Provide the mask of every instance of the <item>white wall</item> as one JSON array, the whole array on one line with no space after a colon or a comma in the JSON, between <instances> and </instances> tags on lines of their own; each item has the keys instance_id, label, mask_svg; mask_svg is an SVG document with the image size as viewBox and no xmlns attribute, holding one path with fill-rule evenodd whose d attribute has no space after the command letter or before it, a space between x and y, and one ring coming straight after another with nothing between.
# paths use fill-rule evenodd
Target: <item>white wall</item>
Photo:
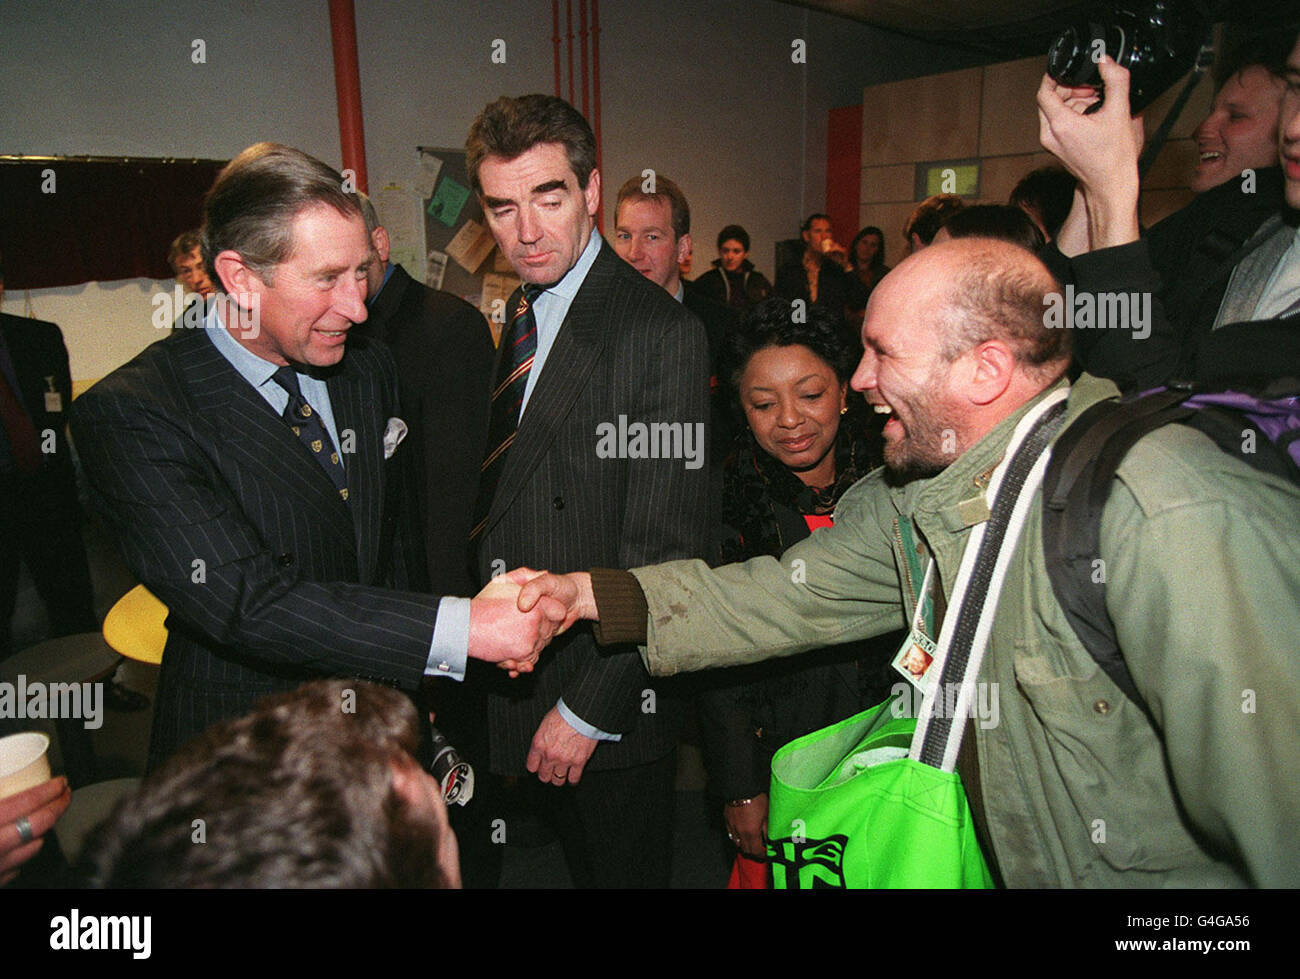
<instances>
[{"instance_id":1,"label":"white wall","mask_svg":"<svg viewBox=\"0 0 1300 979\"><path fill-rule=\"evenodd\" d=\"M693 203L697 275L716 254L712 241L723 224L741 222L752 233L754 260L770 275L774 241L793 234L803 214L824 207L826 110L857 103L864 85L964 66L970 58L772 0L604 0L600 5L603 154L607 229L612 226L612 194L624 179L648 166L675 177ZM183 0L81 3L64 0L5 0L0 6L0 153L125 155L227 158L261 138L286 142L338 165L340 156L327 9L324 0L239 0L217 3ZM357 26L370 187L411 180L415 145L460 146L477 111L497 95L553 90L551 4L545 0L356 0ZM28 298L35 316L60 323L68 340L74 379L97 379L155 339L150 296L171 282L131 281L5 294L4 311L21 314ZM791 41L807 40L807 65L791 63ZM491 63L492 41L506 40L506 64ZM205 41L206 64L192 63L193 40Z\"/></svg>"}]
</instances>

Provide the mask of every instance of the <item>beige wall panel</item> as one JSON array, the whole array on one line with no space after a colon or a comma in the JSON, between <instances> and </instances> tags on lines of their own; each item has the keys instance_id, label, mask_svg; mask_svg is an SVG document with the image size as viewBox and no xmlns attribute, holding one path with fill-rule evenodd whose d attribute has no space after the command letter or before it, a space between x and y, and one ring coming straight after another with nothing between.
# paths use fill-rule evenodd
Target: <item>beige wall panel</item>
<instances>
[{"instance_id":1,"label":"beige wall panel","mask_svg":"<svg viewBox=\"0 0 1300 979\"><path fill-rule=\"evenodd\" d=\"M891 204L869 204L860 206L859 229L871 225L878 227L884 232L886 243L886 264L894 266L905 257L902 229L915 204L911 203L895 203Z\"/></svg>"},{"instance_id":2,"label":"beige wall panel","mask_svg":"<svg viewBox=\"0 0 1300 979\"><path fill-rule=\"evenodd\" d=\"M864 167L881 166L919 161L975 157L978 153L981 80L981 67L867 87L863 93L863 142L862 163Z\"/></svg>"},{"instance_id":3,"label":"beige wall panel","mask_svg":"<svg viewBox=\"0 0 1300 979\"><path fill-rule=\"evenodd\" d=\"M992 203L1006 203L1012 190L1022 177L1032 170L1052 163L1054 159L1049 153L1043 152L997 157L987 157L982 160L981 170L980 201Z\"/></svg>"},{"instance_id":4,"label":"beige wall panel","mask_svg":"<svg viewBox=\"0 0 1300 979\"><path fill-rule=\"evenodd\" d=\"M860 195L860 204L908 201L912 200L914 193L915 167L911 164L888 167L876 167L864 168L862 172Z\"/></svg>"},{"instance_id":5,"label":"beige wall panel","mask_svg":"<svg viewBox=\"0 0 1300 979\"><path fill-rule=\"evenodd\" d=\"M1175 190L1158 190L1142 192L1140 200L1140 218L1143 225L1148 228L1191 202L1196 195L1188 189L1179 189Z\"/></svg>"},{"instance_id":6,"label":"beige wall panel","mask_svg":"<svg viewBox=\"0 0 1300 979\"><path fill-rule=\"evenodd\" d=\"M984 70L979 152L983 156L1033 153L1041 148L1038 135L1039 127L1035 96L1046 66L1046 57L1038 56L1011 62L986 66Z\"/></svg>"},{"instance_id":7,"label":"beige wall panel","mask_svg":"<svg viewBox=\"0 0 1300 979\"><path fill-rule=\"evenodd\" d=\"M1195 143L1189 139L1167 141L1143 182L1143 188L1149 190L1162 190L1188 187L1194 172L1198 155Z\"/></svg>"}]
</instances>

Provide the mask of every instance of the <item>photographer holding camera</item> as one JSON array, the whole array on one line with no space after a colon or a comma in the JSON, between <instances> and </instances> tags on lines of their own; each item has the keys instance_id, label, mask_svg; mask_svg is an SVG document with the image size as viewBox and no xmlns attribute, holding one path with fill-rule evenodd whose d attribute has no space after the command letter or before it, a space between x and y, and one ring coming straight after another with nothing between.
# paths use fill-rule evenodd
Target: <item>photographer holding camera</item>
<instances>
[{"instance_id":1,"label":"photographer holding camera","mask_svg":"<svg viewBox=\"0 0 1300 979\"><path fill-rule=\"evenodd\" d=\"M1075 204L1057 242L1079 292L1117 292L1155 295L1150 333L1141 344L1125 330L1076 331L1076 354L1085 371L1115 379L1122 388L1141 390L1162 384L1175 376L1194 377L1208 367L1257 376L1300 375L1300 344L1279 321L1300 308L1300 246L1296 242L1296 209L1300 204L1300 102L1295 93L1300 57L1294 24L1273 41L1293 47L1285 66L1277 142L1283 172L1247 167L1160 224L1144 240L1138 220L1139 161L1143 140L1142 117L1129 115L1130 72L1107 56L1097 65L1106 97L1102 101L1098 87L1060 82L1061 70L1045 76L1037 94L1042 142L1079 181ZM1208 336L1222 327L1253 321L1252 332L1233 335L1234 344L1216 336L1213 358L1204 352ZM1220 361L1225 348L1234 356L1231 366Z\"/></svg>"}]
</instances>

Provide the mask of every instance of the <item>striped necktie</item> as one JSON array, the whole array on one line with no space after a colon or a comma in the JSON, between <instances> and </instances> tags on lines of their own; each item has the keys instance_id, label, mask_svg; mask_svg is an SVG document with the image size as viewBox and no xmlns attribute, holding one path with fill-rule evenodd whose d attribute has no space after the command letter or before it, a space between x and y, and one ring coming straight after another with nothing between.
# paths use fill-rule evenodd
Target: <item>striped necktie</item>
<instances>
[{"instance_id":1,"label":"striped necktie","mask_svg":"<svg viewBox=\"0 0 1300 979\"><path fill-rule=\"evenodd\" d=\"M537 348L537 325L532 306L545 287L529 283L523 286L513 313L510 328L502 340L509 346L501 353L492 394L488 438L489 450L482 464L471 539L476 538L485 527L495 492L510 448L515 440L525 391Z\"/></svg>"},{"instance_id":2,"label":"striped necktie","mask_svg":"<svg viewBox=\"0 0 1300 979\"><path fill-rule=\"evenodd\" d=\"M282 417L334 483L345 504L349 498L346 473L340 457L319 415L303 398L296 373L292 367L286 365L277 369L272 378L290 395Z\"/></svg>"}]
</instances>

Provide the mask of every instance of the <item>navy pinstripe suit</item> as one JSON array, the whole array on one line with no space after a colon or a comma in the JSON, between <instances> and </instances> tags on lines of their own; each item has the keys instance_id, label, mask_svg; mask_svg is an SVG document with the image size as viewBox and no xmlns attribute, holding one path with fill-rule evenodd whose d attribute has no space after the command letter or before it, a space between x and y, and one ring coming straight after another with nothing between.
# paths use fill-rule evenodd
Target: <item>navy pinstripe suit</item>
<instances>
[{"instance_id":1,"label":"navy pinstripe suit","mask_svg":"<svg viewBox=\"0 0 1300 979\"><path fill-rule=\"evenodd\" d=\"M280 417L219 352L203 330L185 330L153 345L87 391L73 406L72 429L97 507L115 531L127 566L171 609L150 753L151 768L189 737L219 719L246 712L256 698L322 674L357 675L414 688L424 673L439 598L384 590L391 560L382 527L386 470L382 442L387 419L396 414L396 370L386 347L353 339L327 381L348 479L350 502L344 505L330 479Z\"/></svg>"},{"instance_id":2,"label":"navy pinstripe suit","mask_svg":"<svg viewBox=\"0 0 1300 979\"><path fill-rule=\"evenodd\" d=\"M623 568L704 554L708 465L689 470L682 459L598 458L597 426L620 421L707 423L709 363L705 333L699 320L624 262L604 243L571 305L530 398L495 493L478 551L479 569L485 580L495 568L531 567L565 573L595 566ZM523 775L530 743L542 719L561 697L578 717L603 731L623 734L621 742L600 742L585 768L593 772L627 768L662 759L673 749L679 733L680 711L658 690L651 713L644 692L665 685L651 680L633 649L599 651L588 628L580 626L551 644L531 674L497 688L489 697L490 766L501 775Z\"/></svg>"}]
</instances>

